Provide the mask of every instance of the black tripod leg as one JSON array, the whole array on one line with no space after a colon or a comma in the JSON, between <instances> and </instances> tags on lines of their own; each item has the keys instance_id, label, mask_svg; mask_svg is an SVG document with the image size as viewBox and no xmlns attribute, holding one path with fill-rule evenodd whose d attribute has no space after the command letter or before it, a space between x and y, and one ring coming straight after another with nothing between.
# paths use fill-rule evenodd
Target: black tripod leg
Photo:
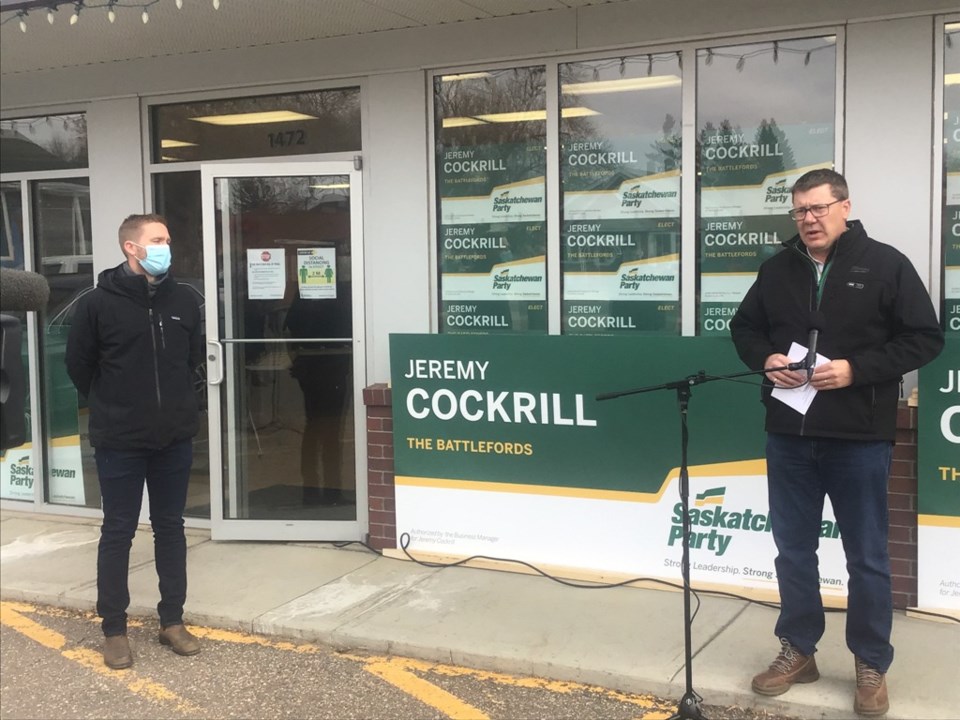
<instances>
[{"instance_id":1,"label":"black tripod leg","mask_svg":"<svg viewBox=\"0 0 960 720\"><path fill-rule=\"evenodd\" d=\"M689 386L677 386L677 392L681 423L681 463L679 480L683 519L682 557L681 570L683 582L684 630L685 693L682 697L677 711L669 720L707 720L700 711L701 698L693 689L692 664L692 634L690 570L690 553L689 538L691 530L689 514L688 432L687 421L687 408L691 392Z\"/></svg>"},{"instance_id":2,"label":"black tripod leg","mask_svg":"<svg viewBox=\"0 0 960 720\"><path fill-rule=\"evenodd\" d=\"M707 720L701 711L700 706L701 699L695 692L691 691L683 695L679 704L677 712L668 719L670 720Z\"/></svg>"}]
</instances>

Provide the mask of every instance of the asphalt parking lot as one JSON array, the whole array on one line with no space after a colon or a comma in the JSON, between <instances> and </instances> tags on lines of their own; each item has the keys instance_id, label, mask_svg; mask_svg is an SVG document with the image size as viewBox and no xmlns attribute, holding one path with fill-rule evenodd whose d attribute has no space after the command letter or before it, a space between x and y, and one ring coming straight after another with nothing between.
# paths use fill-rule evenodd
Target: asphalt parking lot
<instances>
[{"instance_id":1,"label":"asphalt parking lot","mask_svg":"<svg viewBox=\"0 0 960 720\"><path fill-rule=\"evenodd\" d=\"M179 657L157 643L154 622L132 619L129 632L136 662L130 670L112 671L101 663L99 622L92 614L20 602L2 602L0 666L0 714L4 719L63 718L372 718L376 719L449 718L460 720L516 720L522 718L601 718L605 720L665 720L676 710L676 699L620 692L596 686L511 675L400 657L338 651L316 644L210 628L190 626L203 641L203 651L195 657ZM742 720L790 720L746 708L703 706L708 717Z\"/></svg>"}]
</instances>

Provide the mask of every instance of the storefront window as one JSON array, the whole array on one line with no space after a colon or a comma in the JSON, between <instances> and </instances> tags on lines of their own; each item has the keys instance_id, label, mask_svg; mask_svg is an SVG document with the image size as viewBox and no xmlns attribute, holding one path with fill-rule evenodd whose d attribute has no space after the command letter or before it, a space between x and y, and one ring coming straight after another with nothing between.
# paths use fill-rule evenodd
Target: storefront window
<instances>
[{"instance_id":1,"label":"storefront window","mask_svg":"<svg viewBox=\"0 0 960 720\"><path fill-rule=\"evenodd\" d=\"M941 315L946 333L951 336L960 337L960 22L946 25L944 43L944 184L942 234L943 254L943 291L944 303Z\"/></svg>"},{"instance_id":2,"label":"storefront window","mask_svg":"<svg viewBox=\"0 0 960 720\"><path fill-rule=\"evenodd\" d=\"M100 501L93 451L88 439L86 399L79 396L67 374L64 361L68 334L79 300L93 288L94 279L92 263L89 182L88 178L75 178L31 182L31 194L33 201L33 235L37 271L45 276L50 287L50 297L46 311L38 315L43 328L40 337L40 359L47 477L46 498L49 503L99 507Z\"/></svg>"},{"instance_id":3,"label":"storefront window","mask_svg":"<svg viewBox=\"0 0 960 720\"><path fill-rule=\"evenodd\" d=\"M86 168L88 163L86 115L82 114L69 114L1 120L0 125L0 172L7 173Z\"/></svg>"},{"instance_id":4,"label":"storefront window","mask_svg":"<svg viewBox=\"0 0 960 720\"><path fill-rule=\"evenodd\" d=\"M25 442L17 448L11 448L0 454L0 498L32 501L34 497L34 473L30 462L32 441L29 417L30 398L28 383L25 405ZM23 200L20 182L2 182L0 186L0 210L2 217L0 228L0 262L5 269L23 270L24 264L22 224L23 212ZM21 357L24 369L28 368L27 332L26 313L4 311L4 315L12 315L20 320L21 336Z\"/></svg>"},{"instance_id":5,"label":"storefront window","mask_svg":"<svg viewBox=\"0 0 960 720\"><path fill-rule=\"evenodd\" d=\"M571 334L680 334L680 243L681 75L679 54L668 53L564 64L560 66L562 218L562 331Z\"/></svg>"},{"instance_id":6,"label":"storefront window","mask_svg":"<svg viewBox=\"0 0 960 720\"><path fill-rule=\"evenodd\" d=\"M438 200L438 263L440 278L440 332L475 333L547 332L546 281L546 202L545 193L546 91L544 66L440 76L434 79L437 196Z\"/></svg>"},{"instance_id":7,"label":"storefront window","mask_svg":"<svg viewBox=\"0 0 960 720\"><path fill-rule=\"evenodd\" d=\"M727 335L729 321L754 279L760 264L781 249L781 244L796 234L796 225L786 214L791 206L791 187L801 174L815 168L834 167L836 48L835 37L820 37L698 50L697 110L698 208L697 334L705 335Z\"/></svg>"},{"instance_id":8,"label":"storefront window","mask_svg":"<svg viewBox=\"0 0 960 720\"><path fill-rule=\"evenodd\" d=\"M24 269L22 224L23 212L23 202L20 182L2 182L0 186L0 213L2 213L2 224L0 224L0 262L4 268L23 270Z\"/></svg>"},{"instance_id":9,"label":"storefront window","mask_svg":"<svg viewBox=\"0 0 960 720\"><path fill-rule=\"evenodd\" d=\"M199 171L158 173L153 176L154 190L154 208L165 217L172 242L172 275L178 281L187 284L195 290L198 302L204 307L206 293L204 288L203 261L201 183ZM193 440L194 452L185 511L185 516L206 518L210 516L209 498L209 447L206 397L204 388L201 406L200 430Z\"/></svg>"},{"instance_id":10,"label":"storefront window","mask_svg":"<svg viewBox=\"0 0 960 720\"><path fill-rule=\"evenodd\" d=\"M360 93L358 87L311 92L213 100L154 106L152 110L152 156L154 164L252 157L281 156L356 151L361 148Z\"/></svg>"},{"instance_id":11,"label":"storefront window","mask_svg":"<svg viewBox=\"0 0 960 720\"><path fill-rule=\"evenodd\" d=\"M155 209L165 217L173 244L172 273L179 280L185 280L203 291L203 256L200 172L157 173L153 178L154 185Z\"/></svg>"}]
</instances>

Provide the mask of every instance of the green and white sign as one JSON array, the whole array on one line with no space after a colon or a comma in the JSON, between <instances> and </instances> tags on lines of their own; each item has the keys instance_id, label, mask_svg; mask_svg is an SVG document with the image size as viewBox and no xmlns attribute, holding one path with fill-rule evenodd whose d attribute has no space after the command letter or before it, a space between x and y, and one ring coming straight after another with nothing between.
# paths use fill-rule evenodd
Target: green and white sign
<instances>
[{"instance_id":1,"label":"green and white sign","mask_svg":"<svg viewBox=\"0 0 960 720\"><path fill-rule=\"evenodd\" d=\"M558 567L678 580L683 521L679 495L680 420L675 390L658 390L599 403L596 394L679 380L702 369L712 376L743 371L728 339L631 337L392 335L391 374L393 391L397 532L410 534L411 550L458 556L484 554ZM766 499L763 418L759 387L718 381L694 386L689 408L692 576L697 585L751 588L763 597L776 597L773 545ZM845 565L835 523L828 506L821 531L821 583L825 600L843 604L846 591Z\"/></svg>"},{"instance_id":2,"label":"green and white sign","mask_svg":"<svg viewBox=\"0 0 960 720\"><path fill-rule=\"evenodd\" d=\"M332 248L297 248L297 273L300 299L335 299L337 286L336 267L336 249Z\"/></svg>"},{"instance_id":3,"label":"green and white sign","mask_svg":"<svg viewBox=\"0 0 960 720\"><path fill-rule=\"evenodd\" d=\"M561 260L563 272L563 332L567 334L610 334L635 333L679 334L680 300L680 173L676 168L666 169L672 158L657 150L666 143L661 136L641 135L615 141L598 139L567 142L563 150L563 219Z\"/></svg>"},{"instance_id":4,"label":"green and white sign","mask_svg":"<svg viewBox=\"0 0 960 720\"><path fill-rule=\"evenodd\" d=\"M944 189L942 235L944 275L943 280L943 321L947 336L960 337L960 84L944 84ZM954 27L952 43L945 43L944 56L945 75L955 75L960 72L960 50L957 46L957 41L960 37Z\"/></svg>"},{"instance_id":5,"label":"green and white sign","mask_svg":"<svg viewBox=\"0 0 960 720\"><path fill-rule=\"evenodd\" d=\"M956 561L960 554L960 340L950 336L941 355L919 371L918 496L918 601L921 608L951 612L960 618L960 564Z\"/></svg>"},{"instance_id":6,"label":"green and white sign","mask_svg":"<svg viewBox=\"0 0 960 720\"><path fill-rule=\"evenodd\" d=\"M46 366L48 396L50 400L45 426L50 438L47 444L47 498L50 503L77 505L85 505L84 475L80 435L82 413L78 393L67 375L64 357L69 329L68 325L51 324L46 327L44 342L48 359ZM34 501L34 484L41 476L33 464L33 442L28 436L28 442L0 453L0 499ZM22 360L24 367L28 367L28 351L25 342L22 348ZM29 435L30 424L28 416L26 420Z\"/></svg>"},{"instance_id":7,"label":"green and white sign","mask_svg":"<svg viewBox=\"0 0 960 720\"><path fill-rule=\"evenodd\" d=\"M529 331L546 332L546 238L544 176L545 162L542 143L444 148L438 155L438 184L440 197L439 258L441 281L441 332L466 334Z\"/></svg>"},{"instance_id":8,"label":"green and white sign","mask_svg":"<svg viewBox=\"0 0 960 720\"><path fill-rule=\"evenodd\" d=\"M833 125L795 126L782 129L764 122L750 132L725 128L706 128L700 134L701 174L699 241L699 275L700 285L699 332L702 336L727 334L727 326L717 320L731 317L755 278L761 263L783 248L782 244L796 234L796 225L786 214L791 206L791 187L803 173L819 167L832 167L833 147Z\"/></svg>"},{"instance_id":9,"label":"green and white sign","mask_svg":"<svg viewBox=\"0 0 960 720\"><path fill-rule=\"evenodd\" d=\"M812 169L833 167L835 147L836 45L834 37L813 37L698 50L697 123L698 246L697 265L697 334L707 336L727 336L727 324L755 278L761 263L779 250L798 230L786 213L792 206L791 188L799 177Z\"/></svg>"},{"instance_id":10,"label":"green and white sign","mask_svg":"<svg viewBox=\"0 0 960 720\"><path fill-rule=\"evenodd\" d=\"M65 437L57 437L53 439L49 450L49 466L48 501L55 504L82 505L86 502L83 483L83 468L79 435ZM7 450L0 459L0 498L6 499L34 501L34 482L37 475L32 464L32 443L27 443L19 447Z\"/></svg>"}]
</instances>

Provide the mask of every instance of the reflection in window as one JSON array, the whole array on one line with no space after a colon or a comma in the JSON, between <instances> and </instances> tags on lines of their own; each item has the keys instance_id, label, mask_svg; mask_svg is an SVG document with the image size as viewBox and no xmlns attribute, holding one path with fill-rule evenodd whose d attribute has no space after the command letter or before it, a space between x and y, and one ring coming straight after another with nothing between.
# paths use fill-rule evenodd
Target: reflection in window
<instances>
[{"instance_id":1,"label":"reflection in window","mask_svg":"<svg viewBox=\"0 0 960 720\"><path fill-rule=\"evenodd\" d=\"M434 84L440 290L440 332L466 333L547 332L546 285L545 141L546 125L544 67L538 66L435 77Z\"/></svg>"},{"instance_id":2,"label":"reflection in window","mask_svg":"<svg viewBox=\"0 0 960 720\"><path fill-rule=\"evenodd\" d=\"M156 106L152 107L152 158L154 163L165 163L250 157L280 156L336 152L359 151L361 147L360 96L358 87L312 92L214 100Z\"/></svg>"},{"instance_id":3,"label":"reflection in window","mask_svg":"<svg viewBox=\"0 0 960 720\"><path fill-rule=\"evenodd\" d=\"M944 275L942 284L944 301L941 314L947 334L960 337L960 22L946 25L944 43L944 181L942 234Z\"/></svg>"},{"instance_id":4,"label":"reflection in window","mask_svg":"<svg viewBox=\"0 0 960 720\"><path fill-rule=\"evenodd\" d=\"M727 335L729 321L763 261L777 252L796 232L796 225L786 214L791 206L791 187L801 174L815 168L834 166L836 48L835 37L805 38L698 50L697 122L698 238L698 335Z\"/></svg>"},{"instance_id":5,"label":"reflection in window","mask_svg":"<svg viewBox=\"0 0 960 720\"><path fill-rule=\"evenodd\" d=\"M0 120L0 172L6 173L85 168L88 162L86 115L82 114L69 114Z\"/></svg>"},{"instance_id":6,"label":"reflection in window","mask_svg":"<svg viewBox=\"0 0 960 720\"><path fill-rule=\"evenodd\" d=\"M644 332L674 334L680 333L680 253L681 68L678 53L570 63L560 66L562 217L561 231L563 284L562 329L568 334L618 334Z\"/></svg>"},{"instance_id":7,"label":"reflection in window","mask_svg":"<svg viewBox=\"0 0 960 720\"><path fill-rule=\"evenodd\" d=\"M299 519L356 520L356 488L352 361L353 313L351 271L351 189L349 176L308 176L219 178L215 182L217 229L215 238L221 314L220 337L224 338L225 386L232 390L221 394L222 437L218 438L224 449L224 517L235 519Z\"/></svg>"},{"instance_id":8,"label":"reflection in window","mask_svg":"<svg viewBox=\"0 0 960 720\"><path fill-rule=\"evenodd\" d=\"M5 182L0 184L0 213L2 213L2 223L0 223L0 261L3 267L22 270L24 266L23 249L23 202L20 182Z\"/></svg>"},{"instance_id":9,"label":"reflection in window","mask_svg":"<svg viewBox=\"0 0 960 720\"><path fill-rule=\"evenodd\" d=\"M29 383L27 383L25 399L25 442L17 448L10 448L0 455L0 498L17 500L34 501L33 481L35 477L31 463L31 436ZM23 214L23 202L20 182L0 182L0 209L2 216L0 227L0 261L4 268L20 270L24 269L22 228ZM26 313L5 311L4 315L12 315L20 320L21 342L21 358L26 376L28 357Z\"/></svg>"},{"instance_id":10,"label":"reflection in window","mask_svg":"<svg viewBox=\"0 0 960 720\"><path fill-rule=\"evenodd\" d=\"M99 507L99 493L93 453L88 441L86 399L79 396L66 372L64 361L68 332L80 297L90 291L94 281L90 248L91 233L89 179L84 178L37 181L31 184L33 209L36 267L46 278L50 287L50 298L46 312L39 314L44 329L40 337L40 357L47 476L46 498L50 503Z\"/></svg>"},{"instance_id":11,"label":"reflection in window","mask_svg":"<svg viewBox=\"0 0 960 720\"><path fill-rule=\"evenodd\" d=\"M203 289L203 258L201 185L199 172L158 173L153 176L154 188L154 207L166 220L172 243L172 264L171 271L178 280L184 280L201 290Z\"/></svg>"},{"instance_id":12,"label":"reflection in window","mask_svg":"<svg viewBox=\"0 0 960 720\"><path fill-rule=\"evenodd\" d=\"M205 295L203 269L201 186L200 172L161 172L153 175L154 189L154 209L165 217L172 242L172 277L195 290L202 312L205 307ZM206 518L210 517L209 494L210 482L208 425L205 390L202 395L200 423L200 430L193 440L193 453L194 461L191 468L185 516Z\"/></svg>"}]
</instances>

